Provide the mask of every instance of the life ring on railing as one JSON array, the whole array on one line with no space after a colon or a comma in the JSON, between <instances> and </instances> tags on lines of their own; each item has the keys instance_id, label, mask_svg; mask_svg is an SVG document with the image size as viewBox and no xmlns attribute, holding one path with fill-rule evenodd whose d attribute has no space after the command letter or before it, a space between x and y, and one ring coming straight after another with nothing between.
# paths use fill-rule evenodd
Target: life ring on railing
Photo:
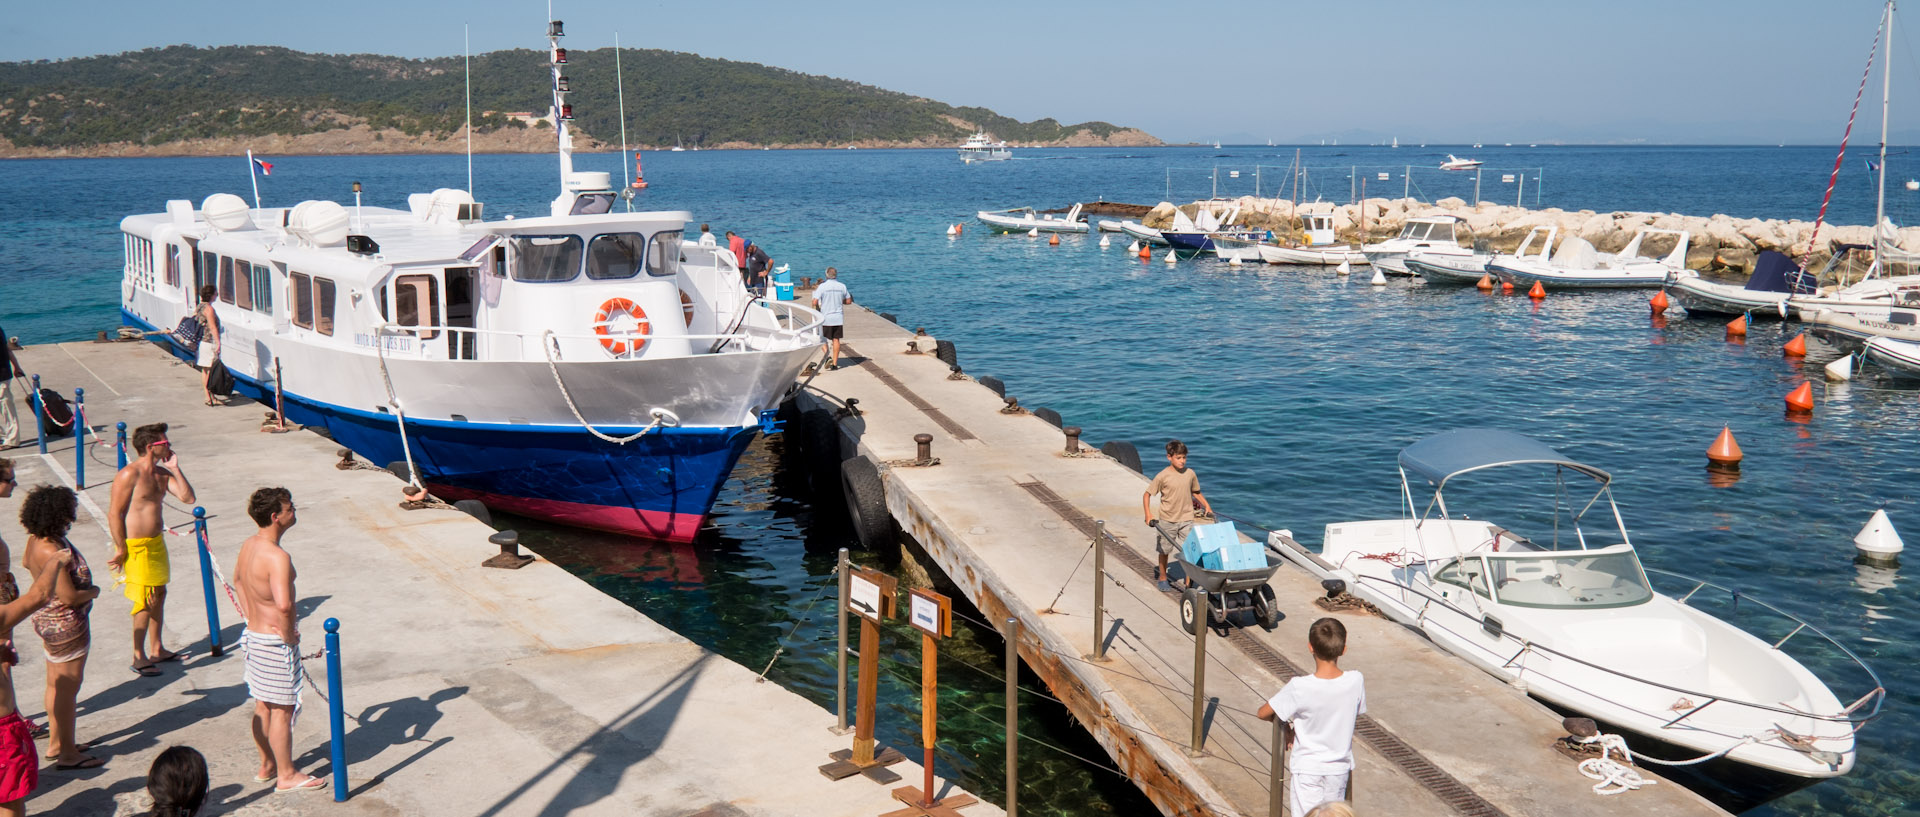
<instances>
[{"instance_id":1,"label":"life ring on railing","mask_svg":"<svg viewBox=\"0 0 1920 817\"><path fill-rule=\"evenodd\" d=\"M647 345L651 327L645 312L630 300L616 297L607 300L600 306L592 324L593 331L600 337L600 345L612 355L619 356L639 353ZM617 326L620 334L614 334Z\"/></svg>"},{"instance_id":2,"label":"life ring on railing","mask_svg":"<svg viewBox=\"0 0 1920 817\"><path fill-rule=\"evenodd\" d=\"M682 306L684 321L689 328L691 327L695 313L695 301L686 291L682 290L679 293L680 301Z\"/></svg>"}]
</instances>

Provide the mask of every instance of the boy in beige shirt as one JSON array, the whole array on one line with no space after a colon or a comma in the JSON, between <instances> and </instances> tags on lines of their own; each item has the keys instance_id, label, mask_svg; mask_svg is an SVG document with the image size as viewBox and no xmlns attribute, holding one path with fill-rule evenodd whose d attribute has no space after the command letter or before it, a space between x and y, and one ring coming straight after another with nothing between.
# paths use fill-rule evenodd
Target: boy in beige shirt
<instances>
[{"instance_id":1,"label":"boy in beige shirt","mask_svg":"<svg viewBox=\"0 0 1920 817\"><path fill-rule=\"evenodd\" d=\"M1196 500L1210 517L1214 512L1201 491L1197 475L1186 467L1188 449L1180 440L1171 440L1165 445L1169 465L1153 478L1143 496L1143 513L1149 526L1157 528L1161 535L1155 540L1158 559L1157 581L1167 581L1168 555L1183 543L1195 521L1194 504ZM1157 493L1159 497L1157 526L1152 500Z\"/></svg>"}]
</instances>

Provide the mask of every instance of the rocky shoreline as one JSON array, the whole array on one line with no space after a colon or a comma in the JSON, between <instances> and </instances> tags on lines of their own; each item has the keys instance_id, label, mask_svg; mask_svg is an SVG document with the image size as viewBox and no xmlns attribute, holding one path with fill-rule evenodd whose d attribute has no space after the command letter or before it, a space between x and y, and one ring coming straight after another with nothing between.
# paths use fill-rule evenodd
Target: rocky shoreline
<instances>
[{"instance_id":1,"label":"rocky shoreline","mask_svg":"<svg viewBox=\"0 0 1920 817\"><path fill-rule=\"evenodd\" d=\"M1545 209L1537 210L1483 201L1477 206L1453 196L1429 204L1413 199L1370 198L1359 204L1306 206L1331 210L1339 239L1364 243L1394 237L1408 218L1435 215L1458 215L1466 225L1464 240L1485 240L1495 252L1512 252L1533 226L1558 226L1560 237L1579 236L1604 253L1623 249L1641 228L1682 230L1689 234L1687 268L1749 271L1758 251L1776 250L1816 268L1828 258L1834 243L1871 244L1873 234L1869 227L1822 224L1815 247L1812 221L1682 215L1673 213ZM1176 208L1192 216L1206 207L1221 215L1238 206L1237 224L1271 230L1283 240L1298 231L1294 203L1286 200L1245 197L1236 200L1197 202ZM1162 201L1142 220L1148 227L1163 228L1170 224L1176 205ZM1649 236L1642 246L1643 253L1659 255L1670 251L1676 239L1670 235ZM1920 251L1920 226L1898 230L1897 245L1903 250ZM1359 226L1364 211L1364 235Z\"/></svg>"}]
</instances>

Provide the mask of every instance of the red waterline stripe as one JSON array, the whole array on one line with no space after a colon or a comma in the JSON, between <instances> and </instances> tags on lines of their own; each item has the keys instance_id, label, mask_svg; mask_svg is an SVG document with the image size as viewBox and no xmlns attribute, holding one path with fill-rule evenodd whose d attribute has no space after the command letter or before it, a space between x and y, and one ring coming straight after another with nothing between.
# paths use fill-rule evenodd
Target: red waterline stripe
<instances>
[{"instance_id":1,"label":"red waterline stripe","mask_svg":"<svg viewBox=\"0 0 1920 817\"><path fill-rule=\"evenodd\" d=\"M433 493L449 500L476 499L493 508L529 517L549 520L568 525L669 542L691 542L704 522L704 515L643 510L555 500L518 497L435 484L428 487Z\"/></svg>"}]
</instances>

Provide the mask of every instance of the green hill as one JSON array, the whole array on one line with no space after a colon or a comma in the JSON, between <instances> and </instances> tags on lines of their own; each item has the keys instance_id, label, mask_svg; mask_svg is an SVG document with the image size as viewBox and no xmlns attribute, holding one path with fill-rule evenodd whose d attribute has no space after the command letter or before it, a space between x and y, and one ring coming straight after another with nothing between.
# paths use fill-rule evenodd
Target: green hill
<instances>
[{"instance_id":1,"label":"green hill","mask_svg":"<svg viewBox=\"0 0 1920 817\"><path fill-rule=\"evenodd\" d=\"M237 46L210 48L175 46L126 53L51 61L0 63L0 136L18 148L79 149L118 144L153 146L186 140L311 134L363 124L416 136L457 132L465 117L463 58L406 59L386 56L310 54L277 47ZM637 145L836 145L850 142L948 144L960 141L976 126L1016 143L1159 143L1148 135L1103 122L1063 125L1050 118L1023 123L982 108L961 108L850 81L670 51L625 48L619 53L626 93L628 140ZM471 61L476 132L527 127L502 112L546 112L548 103L545 51L513 50L476 55ZM607 143L620 140L613 49L571 52L567 70L579 129Z\"/></svg>"}]
</instances>

